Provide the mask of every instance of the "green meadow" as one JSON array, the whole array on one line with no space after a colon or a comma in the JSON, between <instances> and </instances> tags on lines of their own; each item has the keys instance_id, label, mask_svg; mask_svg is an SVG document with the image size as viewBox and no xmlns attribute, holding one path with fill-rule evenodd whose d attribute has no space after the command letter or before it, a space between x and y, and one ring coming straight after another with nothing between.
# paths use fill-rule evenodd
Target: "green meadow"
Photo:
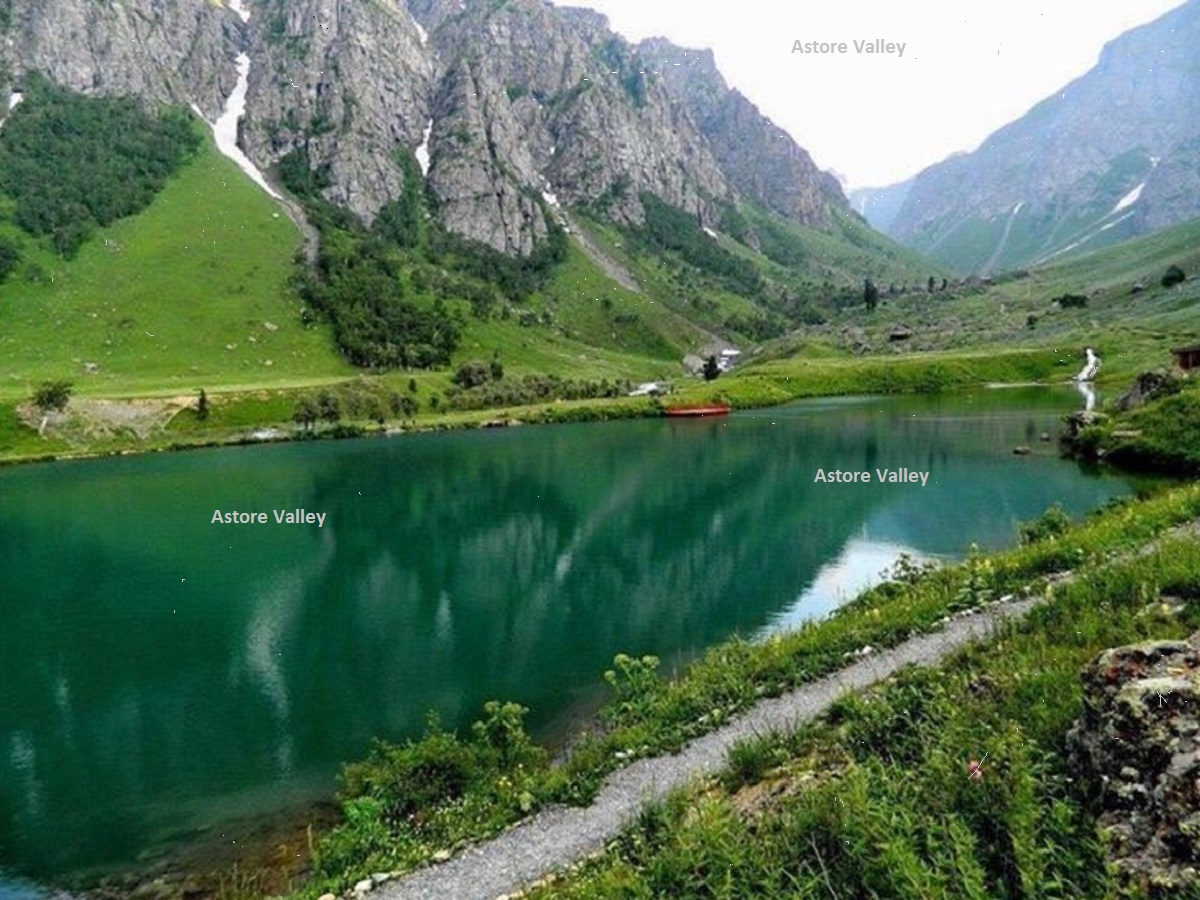
<instances>
[{"instance_id":1,"label":"green meadow","mask_svg":"<svg viewBox=\"0 0 1200 900\"><path fill-rule=\"evenodd\" d=\"M167 185L148 209L97 232L69 262L29 240L26 263L0 288L0 398L28 398L33 385L52 378L74 381L77 393L110 396L187 393L199 389L317 382L349 376L353 370L336 355L327 328L305 326L289 284L301 238L297 227L206 138L201 150ZM88 363L99 367L93 375L84 370Z\"/></svg>"}]
</instances>

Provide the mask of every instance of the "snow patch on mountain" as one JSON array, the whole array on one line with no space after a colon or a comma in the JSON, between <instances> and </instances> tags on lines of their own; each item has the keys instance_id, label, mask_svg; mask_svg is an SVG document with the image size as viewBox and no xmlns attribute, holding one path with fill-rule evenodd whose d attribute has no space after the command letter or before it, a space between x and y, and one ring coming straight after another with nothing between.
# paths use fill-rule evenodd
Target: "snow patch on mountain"
<instances>
[{"instance_id":1,"label":"snow patch on mountain","mask_svg":"<svg viewBox=\"0 0 1200 900\"><path fill-rule=\"evenodd\" d=\"M1146 185L1146 182L1142 182L1121 198L1110 213L1112 215L1117 213L1136 203L1139 199Z\"/></svg>"}]
</instances>

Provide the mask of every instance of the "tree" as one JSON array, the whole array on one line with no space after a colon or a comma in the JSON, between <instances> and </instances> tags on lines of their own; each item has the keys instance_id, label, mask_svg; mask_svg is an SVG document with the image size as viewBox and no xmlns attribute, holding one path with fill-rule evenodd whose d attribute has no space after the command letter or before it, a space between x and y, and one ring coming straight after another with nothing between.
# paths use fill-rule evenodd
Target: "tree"
<instances>
[{"instance_id":1,"label":"tree","mask_svg":"<svg viewBox=\"0 0 1200 900\"><path fill-rule=\"evenodd\" d=\"M879 290L869 277L864 280L864 302L869 312L875 310L878 304L879 296Z\"/></svg>"},{"instance_id":2,"label":"tree","mask_svg":"<svg viewBox=\"0 0 1200 900\"><path fill-rule=\"evenodd\" d=\"M341 419L341 404L337 395L329 391L323 391L317 398L317 408L319 418L331 425L335 424Z\"/></svg>"},{"instance_id":3,"label":"tree","mask_svg":"<svg viewBox=\"0 0 1200 900\"><path fill-rule=\"evenodd\" d=\"M20 248L10 240L0 237L0 283L4 282L20 262L21 258Z\"/></svg>"},{"instance_id":4,"label":"tree","mask_svg":"<svg viewBox=\"0 0 1200 900\"><path fill-rule=\"evenodd\" d=\"M1183 283L1186 279L1186 273L1177 265L1171 265L1167 270L1161 280L1162 286L1168 288Z\"/></svg>"},{"instance_id":5,"label":"tree","mask_svg":"<svg viewBox=\"0 0 1200 900\"><path fill-rule=\"evenodd\" d=\"M36 389L33 399L35 404L42 413L42 420L38 430L40 435L44 432L51 411L63 411L68 404L73 388L70 382L64 381L48 381L43 383Z\"/></svg>"},{"instance_id":6,"label":"tree","mask_svg":"<svg viewBox=\"0 0 1200 900\"><path fill-rule=\"evenodd\" d=\"M305 430L311 432L313 427L319 416L319 409L317 403L312 396L307 394L301 396L297 401L293 416L293 421L303 426Z\"/></svg>"},{"instance_id":7,"label":"tree","mask_svg":"<svg viewBox=\"0 0 1200 900\"><path fill-rule=\"evenodd\" d=\"M209 402L206 391L200 388L197 404L197 416L200 421L205 421L209 418L210 412Z\"/></svg>"},{"instance_id":8,"label":"tree","mask_svg":"<svg viewBox=\"0 0 1200 900\"><path fill-rule=\"evenodd\" d=\"M716 379L720 376L721 372L717 359L715 355L710 355L705 362L702 372L703 376L706 381L712 381Z\"/></svg>"},{"instance_id":9,"label":"tree","mask_svg":"<svg viewBox=\"0 0 1200 900\"><path fill-rule=\"evenodd\" d=\"M477 387L487 382L491 376L492 370L488 363L481 360L471 360L461 364L452 378L453 383L465 389Z\"/></svg>"},{"instance_id":10,"label":"tree","mask_svg":"<svg viewBox=\"0 0 1200 900\"><path fill-rule=\"evenodd\" d=\"M419 408L418 401L413 397L395 391L390 399L390 406L393 414L405 419L412 420L415 416Z\"/></svg>"},{"instance_id":11,"label":"tree","mask_svg":"<svg viewBox=\"0 0 1200 900\"><path fill-rule=\"evenodd\" d=\"M935 290L935 280L934 276L929 276L927 283L927 293L933 294Z\"/></svg>"},{"instance_id":12,"label":"tree","mask_svg":"<svg viewBox=\"0 0 1200 900\"><path fill-rule=\"evenodd\" d=\"M73 386L69 381L60 380L43 382L35 391L33 398L34 403L44 414L54 411L62 412L66 407L73 391Z\"/></svg>"}]
</instances>

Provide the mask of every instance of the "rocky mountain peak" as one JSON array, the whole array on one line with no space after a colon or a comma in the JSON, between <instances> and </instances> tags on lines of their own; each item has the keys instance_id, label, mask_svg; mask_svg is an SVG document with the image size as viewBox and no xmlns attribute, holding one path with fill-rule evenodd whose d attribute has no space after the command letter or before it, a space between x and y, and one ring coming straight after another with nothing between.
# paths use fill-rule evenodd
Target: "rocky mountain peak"
<instances>
[{"instance_id":1,"label":"rocky mountain peak","mask_svg":"<svg viewBox=\"0 0 1200 900\"><path fill-rule=\"evenodd\" d=\"M633 45L610 30L604 16L586 9L559 9L544 0L514 0L501 4L479 0L245 0L239 6L180 0L15 0L0 62L19 80L22 72L39 70L56 82L84 92L134 95L155 103L194 106L211 122L220 115L238 79L237 58L245 53L250 63L245 112L238 134L247 158L268 175L287 157L301 154L325 198L369 222L404 191L406 160L417 159L439 219L448 229L507 253L528 254L547 233L558 203L586 208L623 225L643 221L642 197L648 193L708 224L717 224L726 205L745 197L806 224L822 225L832 207L846 205L837 184L746 98L726 85L709 51L684 51L662 40Z\"/></svg>"},{"instance_id":2,"label":"rocky mountain peak","mask_svg":"<svg viewBox=\"0 0 1200 900\"><path fill-rule=\"evenodd\" d=\"M1049 260L1200 215L1200 195L1193 191L1200 168L1200 72L1195 65L1195 47L1200 38L1200 0L1192 0L1159 19L1120 36L1105 46L1095 67L987 138L976 151L948 159L923 171L916 178L888 232L907 244L963 271L985 272Z\"/></svg>"}]
</instances>

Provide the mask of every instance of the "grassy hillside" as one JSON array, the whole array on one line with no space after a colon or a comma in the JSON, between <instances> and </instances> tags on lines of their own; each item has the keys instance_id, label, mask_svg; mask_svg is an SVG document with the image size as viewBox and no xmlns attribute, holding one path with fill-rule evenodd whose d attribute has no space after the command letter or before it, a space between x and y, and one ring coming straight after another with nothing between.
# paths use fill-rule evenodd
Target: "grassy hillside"
<instances>
[{"instance_id":1,"label":"grassy hillside","mask_svg":"<svg viewBox=\"0 0 1200 900\"><path fill-rule=\"evenodd\" d=\"M1078 363L1086 346L1094 347L1104 361L1099 380L1126 380L1138 371L1169 364L1168 348L1200 339L1200 227L1200 220L1036 269L996 276L993 280L951 283L946 291L912 291L899 296L882 296L880 307L872 314L859 305L846 309L822 326L810 327L769 347L769 355L787 356L818 341L846 350L864 338L872 355L938 350L1040 348L1058 351ZM1160 281L1170 265L1179 265L1190 278L1181 284L1165 288ZM889 341L889 331L901 323L915 332L908 341ZM1074 294L1078 307L1059 299Z\"/></svg>"},{"instance_id":2,"label":"grassy hillside","mask_svg":"<svg viewBox=\"0 0 1200 900\"><path fill-rule=\"evenodd\" d=\"M38 242L26 241L24 264L0 289L0 397L25 397L40 380L62 378L74 381L79 393L106 394L189 392L197 388L317 380L348 376L352 370L334 353L327 329L303 326L298 301L288 286L301 236L291 221L206 140L197 155L170 181L146 211L97 231L69 262ZM96 374L84 374L88 362L100 366Z\"/></svg>"}]
</instances>

